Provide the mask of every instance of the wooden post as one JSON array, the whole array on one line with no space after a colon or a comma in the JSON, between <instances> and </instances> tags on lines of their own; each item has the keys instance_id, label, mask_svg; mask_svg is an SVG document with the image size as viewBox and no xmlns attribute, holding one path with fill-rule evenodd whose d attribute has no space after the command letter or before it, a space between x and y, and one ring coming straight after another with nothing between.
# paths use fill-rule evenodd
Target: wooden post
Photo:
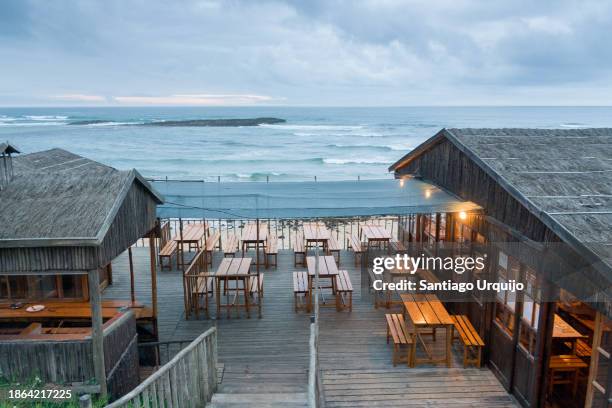
<instances>
[{"instance_id":1,"label":"wooden post","mask_svg":"<svg viewBox=\"0 0 612 408\"><path fill-rule=\"evenodd\" d=\"M599 360L599 354L598 349L601 343L602 325L602 315L600 312L596 312L595 320L594 324L595 328L593 336L591 361L587 383L587 389L585 407L591 407L593 402L594 394L594 389L593 382L597 376Z\"/></svg>"},{"instance_id":2,"label":"wooden post","mask_svg":"<svg viewBox=\"0 0 612 408\"><path fill-rule=\"evenodd\" d=\"M260 267L259 266L259 234L260 230L259 225L259 218L257 218L256 221L256 267L257 275L259 276Z\"/></svg>"},{"instance_id":3,"label":"wooden post","mask_svg":"<svg viewBox=\"0 0 612 408\"><path fill-rule=\"evenodd\" d=\"M157 334L157 323L156 325L157 317L157 292L156 269L156 259L155 242L155 238L153 232L149 236L150 258L151 285L152 297L152 302L153 314L156 336Z\"/></svg>"},{"instance_id":4,"label":"wooden post","mask_svg":"<svg viewBox=\"0 0 612 408\"><path fill-rule=\"evenodd\" d=\"M103 397L107 395L107 389L105 369L104 350L103 344L102 313L101 297L99 285L99 273L97 269L93 269L88 272L88 285L91 310L92 334L92 347L94 367L95 376L96 380L100 387L100 395Z\"/></svg>"},{"instance_id":5,"label":"wooden post","mask_svg":"<svg viewBox=\"0 0 612 408\"><path fill-rule=\"evenodd\" d=\"M133 305L135 302L135 282L134 275L133 262L133 258L131 246L128 249L129 268L130 274L130 287L131 301Z\"/></svg>"}]
</instances>

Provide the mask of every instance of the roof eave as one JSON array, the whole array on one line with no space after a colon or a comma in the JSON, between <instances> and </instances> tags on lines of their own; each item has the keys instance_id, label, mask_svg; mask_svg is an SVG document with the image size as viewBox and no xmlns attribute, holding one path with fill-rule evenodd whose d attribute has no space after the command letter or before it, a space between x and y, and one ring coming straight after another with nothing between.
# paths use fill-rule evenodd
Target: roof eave
<instances>
[{"instance_id":1,"label":"roof eave","mask_svg":"<svg viewBox=\"0 0 612 408\"><path fill-rule=\"evenodd\" d=\"M0 239L0 249L27 248L52 247L69 247L82 246L95 247L101 244L96 237L69 237L65 238L27 238L5 239Z\"/></svg>"},{"instance_id":2,"label":"roof eave","mask_svg":"<svg viewBox=\"0 0 612 408\"><path fill-rule=\"evenodd\" d=\"M395 171L411 162L443 139L446 129L442 128L441 130L411 151L405 155L389 167L387 171L391 172Z\"/></svg>"}]
</instances>

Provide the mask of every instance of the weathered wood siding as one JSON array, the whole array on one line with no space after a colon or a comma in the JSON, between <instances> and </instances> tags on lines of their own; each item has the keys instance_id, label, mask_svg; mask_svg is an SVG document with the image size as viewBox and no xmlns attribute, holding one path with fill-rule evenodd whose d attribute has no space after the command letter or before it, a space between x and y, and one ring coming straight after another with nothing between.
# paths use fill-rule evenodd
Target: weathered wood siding
<instances>
[{"instance_id":1,"label":"weathered wood siding","mask_svg":"<svg viewBox=\"0 0 612 408\"><path fill-rule=\"evenodd\" d=\"M12 381L31 381L36 375L44 382L67 384L78 382L86 382L94 378L94 372L92 352L92 343L90 337L82 340L58 341L24 340L0 341L0 375ZM128 312L117 319L105 325L103 343L104 341L106 371L110 395L116 398L136 386L138 382L139 369L136 336L136 325L135 318L132 312Z\"/></svg>"},{"instance_id":2,"label":"weathered wood siding","mask_svg":"<svg viewBox=\"0 0 612 408\"><path fill-rule=\"evenodd\" d=\"M47 271L51 270L60 271L86 271L103 267L152 229L154 228L156 219L156 203L151 195L140 183L134 182L129 191L100 246L65 246L22 248L0 248L0 272L16 272Z\"/></svg>"}]
</instances>

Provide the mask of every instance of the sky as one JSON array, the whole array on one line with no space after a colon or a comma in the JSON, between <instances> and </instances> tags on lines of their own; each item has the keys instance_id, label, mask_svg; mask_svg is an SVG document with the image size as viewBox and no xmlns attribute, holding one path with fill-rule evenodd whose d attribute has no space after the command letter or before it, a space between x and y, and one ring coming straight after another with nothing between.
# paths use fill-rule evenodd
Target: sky
<instances>
[{"instance_id":1,"label":"sky","mask_svg":"<svg viewBox=\"0 0 612 408\"><path fill-rule=\"evenodd\" d=\"M512 0L506 1L460 0L329 0L245 1L83 0L1 0L0 5L0 106L137 106L162 105L243 106L262 105L323 106L572 105L612 105L612 2L607 0Z\"/></svg>"}]
</instances>

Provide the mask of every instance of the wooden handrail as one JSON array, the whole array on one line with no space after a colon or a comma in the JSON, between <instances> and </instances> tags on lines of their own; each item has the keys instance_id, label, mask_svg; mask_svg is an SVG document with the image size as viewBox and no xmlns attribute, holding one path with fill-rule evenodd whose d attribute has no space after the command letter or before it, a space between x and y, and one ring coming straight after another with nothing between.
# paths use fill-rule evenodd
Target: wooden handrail
<instances>
[{"instance_id":1,"label":"wooden handrail","mask_svg":"<svg viewBox=\"0 0 612 408\"><path fill-rule=\"evenodd\" d=\"M106 408L163 406L164 407L203 406L210 400L217 387L217 329L213 327L202 334L167 363L131 391L116 401L106 406Z\"/></svg>"}]
</instances>

